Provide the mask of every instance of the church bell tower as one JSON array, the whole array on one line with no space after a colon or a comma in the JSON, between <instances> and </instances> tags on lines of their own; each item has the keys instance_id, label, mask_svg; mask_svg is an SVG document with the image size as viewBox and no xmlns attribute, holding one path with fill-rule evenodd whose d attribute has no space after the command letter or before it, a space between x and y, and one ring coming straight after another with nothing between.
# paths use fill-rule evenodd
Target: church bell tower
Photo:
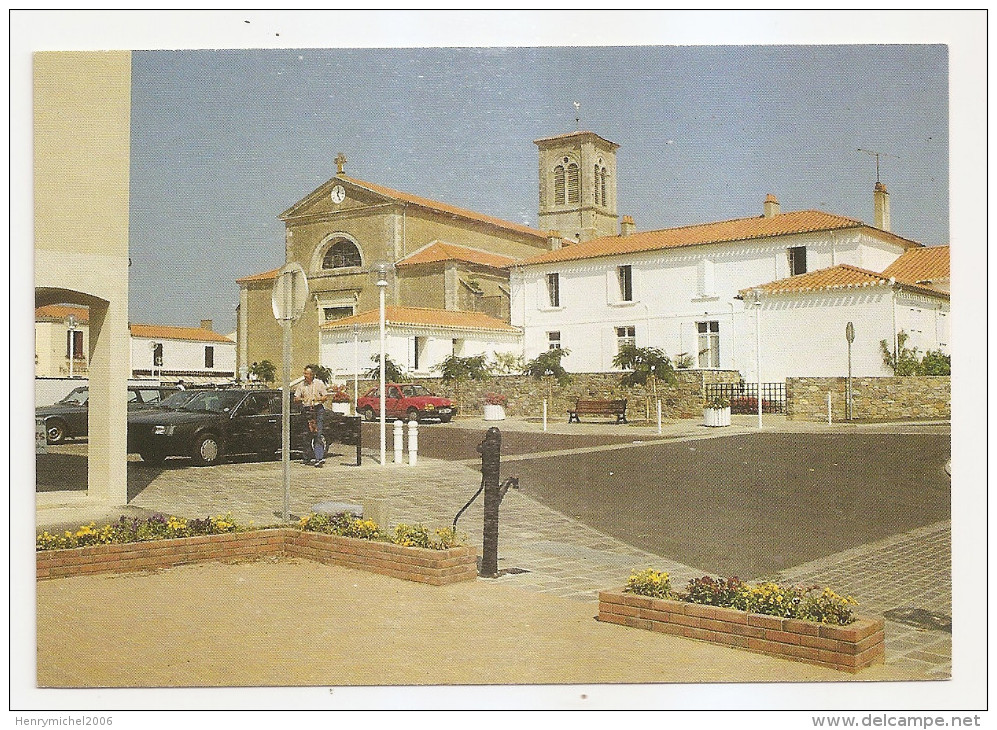
<instances>
[{"instance_id":1,"label":"church bell tower","mask_svg":"<svg viewBox=\"0 0 997 730\"><path fill-rule=\"evenodd\" d=\"M603 236L617 235L616 154L619 145L588 131L579 131L571 133L535 140L539 153L539 205L538 226L541 230L558 231L565 243L580 242Z\"/></svg>"}]
</instances>

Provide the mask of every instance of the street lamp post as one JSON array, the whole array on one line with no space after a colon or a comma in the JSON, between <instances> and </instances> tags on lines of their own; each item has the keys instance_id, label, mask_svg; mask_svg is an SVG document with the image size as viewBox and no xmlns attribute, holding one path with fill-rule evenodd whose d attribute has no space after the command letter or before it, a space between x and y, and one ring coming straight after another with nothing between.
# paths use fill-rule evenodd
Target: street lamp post
<instances>
[{"instance_id":1,"label":"street lamp post","mask_svg":"<svg viewBox=\"0 0 997 730\"><path fill-rule=\"evenodd\" d=\"M75 343L75 334L77 321L75 315L69 315L66 320L69 344L68 343L69 366L69 377L73 379L74 375Z\"/></svg>"},{"instance_id":2,"label":"street lamp post","mask_svg":"<svg viewBox=\"0 0 997 730\"><path fill-rule=\"evenodd\" d=\"M354 404L354 415L356 415L356 405L358 401L358 384L359 362L358 346L359 338L359 325L353 325L354 345L354 396L353 402Z\"/></svg>"},{"instance_id":3,"label":"street lamp post","mask_svg":"<svg viewBox=\"0 0 997 730\"><path fill-rule=\"evenodd\" d=\"M762 291L759 289L752 290L753 304L755 309L756 339L756 354L757 408L758 428L762 429L762 386L761 365L760 356L761 352L760 341L760 319L761 299Z\"/></svg>"},{"instance_id":4,"label":"street lamp post","mask_svg":"<svg viewBox=\"0 0 997 730\"><path fill-rule=\"evenodd\" d=\"M379 291L379 399L380 447L380 466L386 466L386 414L385 407L386 393L385 370L385 341L386 337L385 292L388 282L388 272L391 264L382 263L377 265L377 284Z\"/></svg>"}]
</instances>

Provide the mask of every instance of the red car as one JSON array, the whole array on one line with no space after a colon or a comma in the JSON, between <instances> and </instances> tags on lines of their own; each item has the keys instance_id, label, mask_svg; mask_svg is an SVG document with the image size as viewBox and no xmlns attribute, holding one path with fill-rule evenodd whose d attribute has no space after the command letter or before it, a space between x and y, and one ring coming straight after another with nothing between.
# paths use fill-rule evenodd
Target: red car
<instances>
[{"instance_id":1,"label":"red car","mask_svg":"<svg viewBox=\"0 0 997 730\"><path fill-rule=\"evenodd\" d=\"M385 412L387 418L393 420L397 419L410 420L438 419L443 423L450 422L455 412L453 401L433 394L422 385L388 383L386 387ZM366 420L372 421L380 419L379 386L375 386L359 398L356 405L357 412L362 414Z\"/></svg>"}]
</instances>

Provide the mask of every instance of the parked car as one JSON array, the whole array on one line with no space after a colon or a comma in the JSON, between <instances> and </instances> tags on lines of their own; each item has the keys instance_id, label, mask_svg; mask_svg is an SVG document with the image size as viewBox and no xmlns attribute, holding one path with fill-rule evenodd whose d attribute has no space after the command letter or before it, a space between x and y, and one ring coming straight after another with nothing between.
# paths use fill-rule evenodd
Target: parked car
<instances>
[{"instance_id":1,"label":"parked car","mask_svg":"<svg viewBox=\"0 0 997 730\"><path fill-rule=\"evenodd\" d=\"M84 437L88 435L88 409L89 391L88 386L80 386L73 390L61 400L51 405L36 408L36 418L44 418L48 444L59 444L70 438ZM175 391L173 386L128 386L128 411L132 412L153 407Z\"/></svg>"},{"instance_id":2,"label":"parked car","mask_svg":"<svg viewBox=\"0 0 997 730\"><path fill-rule=\"evenodd\" d=\"M191 457L196 465L216 465L227 455L254 454L264 459L274 459L282 447L281 419L282 415L281 390L229 389L188 391L193 394L182 403L179 393L170 403L171 407L155 409L130 414L128 421L128 453L139 453L144 461L158 463L171 456ZM349 441L346 418L326 414L324 433L327 441ZM305 417L300 408L292 405L291 420L292 452L300 449L301 435L306 429Z\"/></svg>"},{"instance_id":3,"label":"parked car","mask_svg":"<svg viewBox=\"0 0 997 730\"><path fill-rule=\"evenodd\" d=\"M410 420L438 419L443 423L449 422L454 414L454 403L449 399L437 396L421 385L388 383L386 387L385 410L387 418ZM378 420L380 415L379 385L358 398L356 408L368 421Z\"/></svg>"}]
</instances>

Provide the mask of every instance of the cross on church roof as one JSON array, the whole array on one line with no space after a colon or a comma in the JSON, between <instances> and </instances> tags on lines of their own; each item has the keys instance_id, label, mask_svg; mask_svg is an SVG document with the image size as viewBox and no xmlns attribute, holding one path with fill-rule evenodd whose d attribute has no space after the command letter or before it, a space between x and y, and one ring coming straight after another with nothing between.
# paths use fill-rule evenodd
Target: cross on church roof
<instances>
[{"instance_id":1,"label":"cross on church roof","mask_svg":"<svg viewBox=\"0 0 997 730\"><path fill-rule=\"evenodd\" d=\"M347 159L344 153L340 152L337 156L334 161L337 166L337 175L341 175L344 174L344 170Z\"/></svg>"}]
</instances>

